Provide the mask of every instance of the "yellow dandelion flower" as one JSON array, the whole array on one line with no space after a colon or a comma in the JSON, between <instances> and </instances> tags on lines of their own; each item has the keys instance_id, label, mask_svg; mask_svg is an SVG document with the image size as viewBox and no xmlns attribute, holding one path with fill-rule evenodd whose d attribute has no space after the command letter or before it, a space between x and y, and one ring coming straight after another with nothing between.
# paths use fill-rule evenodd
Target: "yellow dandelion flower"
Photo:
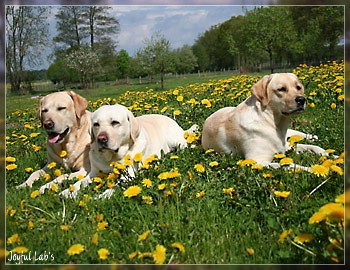
<instances>
[{"instance_id":1,"label":"yellow dandelion flower","mask_svg":"<svg viewBox=\"0 0 350 270\"><path fill-rule=\"evenodd\" d=\"M290 195L290 192L285 191L279 192L281 191L275 191L274 194L279 197L286 198Z\"/></svg>"},{"instance_id":2,"label":"yellow dandelion flower","mask_svg":"<svg viewBox=\"0 0 350 270\"><path fill-rule=\"evenodd\" d=\"M341 95L339 95L337 99L339 100L337 101L343 101L345 97L345 95L343 94Z\"/></svg>"},{"instance_id":3,"label":"yellow dandelion flower","mask_svg":"<svg viewBox=\"0 0 350 270\"><path fill-rule=\"evenodd\" d=\"M202 105L205 105L206 108L210 108L212 106L210 101L207 99L203 99L201 102Z\"/></svg>"},{"instance_id":4,"label":"yellow dandelion flower","mask_svg":"<svg viewBox=\"0 0 350 270\"><path fill-rule=\"evenodd\" d=\"M45 180L46 181L47 181L51 179L51 175L47 173L43 175L45 176L43 176Z\"/></svg>"},{"instance_id":5,"label":"yellow dandelion flower","mask_svg":"<svg viewBox=\"0 0 350 270\"><path fill-rule=\"evenodd\" d=\"M37 190L33 191L30 195L31 198L35 198L40 194L39 191L40 190Z\"/></svg>"},{"instance_id":6,"label":"yellow dandelion flower","mask_svg":"<svg viewBox=\"0 0 350 270\"><path fill-rule=\"evenodd\" d=\"M59 155L62 159L63 158L67 156L67 152L64 150L62 150Z\"/></svg>"},{"instance_id":7,"label":"yellow dandelion flower","mask_svg":"<svg viewBox=\"0 0 350 270\"><path fill-rule=\"evenodd\" d=\"M34 171L33 168L29 167L25 168L25 171L28 173L30 173Z\"/></svg>"},{"instance_id":8,"label":"yellow dandelion flower","mask_svg":"<svg viewBox=\"0 0 350 270\"><path fill-rule=\"evenodd\" d=\"M147 204L149 205L153 204L153 200L151 196L142 196L142 200Z\"/></svg>"},{"instance_id":9,"label":"yellow dandelion flower","mask_svg":"<svg viewBox=\"0 0 350 270\"><path fill-rule=\"evenodd\" d=\"M271 171L269 171L265 173L264 172L262 176L265 178L269 178L273 177L273 175Z\"/></svg>"},{"instance_id":10,"label":"yellow dandelion flower","mask_svg":"<svg viewBox=\"0 0 350 270\"><path fill-rule=\"evenodd\" d=\"M250 255L254 255L255 252L253 248L246 248L247 253Z\"/></svg>"},{"instance_id":11,"label":"yellow dandelion flower","mask_svg":"<svg viewBox=\"0 0 350 270\"><path fill-rule=\"evenodd\" d=\"M344 204L345 203L346 193L347 193L347 197L348 196L350 195L350 191L347 191L347 192L339 195L335 198L335 202L338 203Z\"/></svg>"},{"instance_id":12,"label":"yellow dandelion flower","mask_svg":"<svg viewBox=\"0 0 350 270\"><path fill-rule=\"evenodd\" d=\"M231 187L229 188L224 188L222 189L223 193L224 193L230 196L231 197L232 197L234 190L235 189Z\"/></svg>"},{"instance_id":13,"label":"yellow dandelion flower","mask_svg":"<svg viewBox=\"0 0 350 270\"><path fill-rule=\"evenodd\" d=\"M328 176L329 172L329 168L322 165L315 164L317 165L312 165L311 168L310 167L312 173L319 177L321 176L324 177Z\"/></svg>"},{"instance_id":14,"label":"yellow dandelion flower","mask_svg":"<svg viewBox=\"0 0 350 270\"><path fill-rule=\"evenodd\" d=\"M292 147L293 146L296 144L294 143L297 143L303 140L303 138L301 136L297 135L291 135L293 136L289 137L288 141Z\"/></svg>"},{"instance_id":15,"label":"yellow dandelion flower","mask_svg":"<svg viewBox=\"0 0 350 270\"><path fill-rule=\"evenodd\" d=\"M214 152L214 149L210 149L206 150L205 154L208 154Z\"/></svg>"},{"instance_id":16,"label":"yellow dandelion flower","mask_svg":"<svg viewBox=\"0 0 350 270\"><path fill-rule=\"evenodd\" d=\"M58 187L54 182L51 186L51 190L57 193L58 191Z\"/></svg>"},{"instance_id":17,"label":"yellow dandelion flower","mask_svg":"<svg viewBox=\"0 0 350 270\"><path fill-rule=\"evenodd\" d=\"M16 162L16 158L15 157L11 157L9 156L5 158L5 161L8 162Z\"/></svg>"},{"instance_id":18,"label":"yellow dandelion flower","mask_svg":"<svg viewBox=\"0 0 350 270\"><path fill-rule=\"evenodd\" d=\"M313 214L309 219L309 224L313 224L317 223L316 224L321 222L322 221L326 219L326 215L322 212L317 212Z\"/></svg>"},{"instance_id":19,"label":"yellow dandelion flower","mask_svg":"<svg viewBox=\"0 0 350 270\"><path fill-rule=\"evenodd\" d=\"M276 155L275 153L274 158L281 159L286 157L285 154L281 153L277 154Z\"/></svg>"},{"instance_id":20,"label":"yellow dandelion flower","mask_svg":"<svg viewBox=\"0 0 350 270\"><path fill-rule=\"evenodd\" d=\"M100 222L97 224L97 229L98 231L105 230L108 226L108 222L104 221Z\"/></svg>"},{"instance_id":21,"label":"yellow dandelion flower","mask_svg":"<svg viewBox=\"0 0 350 270\"><path fill-rule=\"evenodd\" d=\"M252 164L252 169L260 171L263 170L263 166L260 164L254 164L253 166Z\"/></svg>"},{"instance_id":22,"label":"yellow dandelion flower","mask_svg":"<svg viewBox=\"0 0 350 270\"><path fill-rule=\"evenodd\" d=\"M183 97L184 96L181 95L177 96L177 100L178 102L182 102L183 101Z\"/></svg>"},{"instance_id":23,"label":"yellow dandelion flower","mask_svg":"<svg viewBox=\"0 0 350 270\"><path fill-rule=\"evenodd\" d=\"M180 158L176 155L172 155L171 157L170 155L170 159L178 159Z\"/></svg>"},{"instance_id":24,"label":"yellow dandelion flower","mask_svg":"<svg viewBox=\"0 0 350 270\"><path fill-rule=\"evenodd\" d=\"M29 136L32 138L36 137L41 134L39 133L31 133Z\"/></svg>"},{"instance_id":25,"label":"yellow dandelion flower","mask_svg":"<svg viewBox=\"0 0 350 270\"><path fill-rule=\"evenodd\" d=\"M37 152L39 151L43 148L40 146L38 146L33 144L32 147L36 153Z\"/></svg>"},{"instance_id":26,"label":"yellow dandelion flower","mask_svg":"<svg viewBox=\"0 0 350 270\"><path fill-rule=\"evenodd\" d=\"M73 184L70 184L69 187L70 192L74 192L75 189Z\"/></svg>"},{"instance_id":27,"label":"yellow dandelion flower","mask_svg":"<svg viewBox=\"0 0 350 270\"><path fill-rule=\"evenodd\" d=\"M15 164L10 164L6 166L6 169L9 171L15 170L18 166Z\"/></svg>"},{"instance_id":28,"label":"yellow dandelion flower","mask_svg":"<svg viewBox=\"0 0 350 270\"><path fill-rule=\"evenodd\" d=\"M162 245L157 244L155 251L153 253L153 257L155 264L163 264L166 258L166 248Z\"/></svg>"},{"instance_id":29,"label":"yellow dandelion flower","mask_svg":"<svg viewBox=\"0 0 350 270\"><path fill-rule=\"evenodd\" d=\"M342 219L344 219L344 212L345 210L343 205L338 203L328 203L320 208L319 211L320 212L324 214L329 218L333 220L333 219L337 220Z\"/></svg>"},{"instance_id":30,"label":"yellow dandelion flower","mask_svg":"<svg viewBox=\"0 0 350 270\"><path fill-rule=\"evenodd\" d=\"M62 173L60 169L55 169L54 174L57 178L58 177L62 175Z\"/></svg>"},{"instance_id":31,"label":"yellow dandelion flower","mask_svg":"<svg viewBox=\"0 0 350 270\"><path fill-rule=\"evenodd\" d=\"M330 105L331 109L334 109L338 106L334 103L333 103Z\"/></svg>"},{"instance_id":32,"label":"yellow dandelion flower","mask_svg":"<svg viewBox=\"0 0 350 270\"><path fill-rule=\"evenodd\" d=\"M209 166L212 167L218 166L219 163L217 161L213 161L209 163Z\"/></svg>"},{"instance_id":33,"label":"yellow dandelion flower","mask_svg":"<svg viewBox=\"0 0 350 270\"><path fill-rule=\"evenodd\" d=\"M56 162L52 162L50 163L46 166L50 169L54 168L55 166L56 168Z\"/></svg>"},{"instance_id":34,"label":"yellow dandelion flower","mask_svg":"<svg viewBox=\"0 0 350 270\"><path fill-rule=\"evenodd\" d=\"M251 166L257 163L256 162L256 161L252 159L247 159L243 160L239 160L236 164L240 166L240 167Z\"/></svg>"},{"instance_id":35,"label":"yellow dandelion flower","mask_svg":"<svg viewBox=\"0 0 350 270\"><path fill-rule=\"evenodd\" d=\"M139 251L135 251L133 252L128 255L129 259L131 259L131 260L135 258L139 253Z\"/></svg>"},{"instance_id":36,"label":"yellow dandelion flower","mask_svg":"<svg viewBox=\"0 0 350 270\"><path fill-rule=\"evenodd\" d=\"M292 229L288 229L290 230L286 230L281 233L279 237L279 240L278 241L282 243L283 243L286 237L292 233Z\"/></svg>"},{"instance_id":37,"label":"yellow dandelion flower","mask_svg":"<svg viewBox=\"0 0 350 270\"><path fill-rule=\"evenodd\" d=\"M158 190L164 190L166 188L167 184L163 183L163 184L158 185Z\"/></svg>"},{"instance_id":38,"label":"yellow dandelion flower","mask_svg":"<svg viewBox=\"0 0 350 270\"><path fill-rule=\"evenodd\" d=\"M173 95L178 95L179 94L179 90L176 89L173 91Z\"/></svg>"},{"instance_id":39,"label":"yellow dandelion flower","mask_svg":"<svg viewBox=\"0 0 350 270\"><path fill-rule=\"evenodd\" d=\"M152 187L152 181L150 179L146 179L146 178L142 180L142 184L143 186L148 188Z\"/></svg>"},{"instance_id":40,"label":"yellow dandelion flower","mask_svg":"<svg viewBox=\"0 0 350 270\"><path fill-rule=\"evenodd\" d=\"M305 243L307 243L313 240L314 237L310 234L304 233L306 234L299 234L299 235L295 237L293 241L300 244Z\"/></svg>"},{"instance_id":41,"label":"yellow dandelion flower","mask_svg":"<svg viewBox=\"0 0 350 270\"><path fill-rule=\"evenodd\" d=\"M7 239L7 244L19 243L20 242L20 238L18 234L19 233L17 233L13 235Z\"/></svg>"},{"instance_id":42,"label":"yellow dandelion flower","mask_svg":"<svg viewBox=\"0 0 350 270\"><path fill-rule=\"evenodd\" d=\"M137 241L143 241L147 239L151 232L152 231L148 230L144 232L140 235L139 236Z\"/></svg>"},{"instance_id":43,"label":"yellow dandelion flower","mask_svg":"<svg viewBox=\"0 0 350 270\"><path fill-rule=\"evenodd\" d=\"M342 168L336 165L332 165L331 167L330 165L330 169L334 172L340 175L343 175L343 171Z\"/></svg>"},{"instance_id":44,"label":"yellow dandelion flower","mask_svg":"<svg viewBox=\"0 0 350 270\"><path fill-rule=\"evenodd\" d=\"M99 259L103 260L107 259L107 258L110 253L108 249L102 248L97 251L99 258Z\"/></svg>"},{"instance_id":45,"label":"yellow dandelion flower","mask_svg":"<svg viewBox=\"0 0 350 270\"><path fill-rule=\"evenodd\" d=\"M310 103L309 106L310 108L314 108L315 106L315 104L314 103Z\"/></svg>"},{"instance_id":46,"label":"yellow dandelion flower","mask_svg":"<svg viewBox=\"0 0 350 270\"><path fill-rule=\"evenodd\" d=\"M98 244L98 237L99 239L98 233L95 233L92 237L92 239L91 240L93 244L97 246Z\"/></svg>"},{"instance_id":47,"label":"yellow dandelion flower","mask_svg":"<svg viewBox=\"0 0 350 270\"><path fill-rule=\"evenodd\" d=\"M171 244L171 246L177 249L182 253L185 253L185 249L183 245L181 243L175 242Z\"/></svg>"},{"instance_id":48,"label":"yellow dandelion flower","mask_svg":"<svg viewBox=\"0 0 350 270\"><path fill-rule=\"evenodd\" d=\"M85 247L83 245L79 244L75 244L73 245L67 250L67 254L70 256L74 255L78 255L82 253L85 249Z\"/></svg>"},{"instance_id":49,"label":"yellow dandelion flower","mask_svg":"<svg viewBox=\"0 0 350 270\"><path fill-rule=\"evenodd\" d=\"M70 226L68 225L61 225L60 228L61 230L68 231L70 228Z\"/></svg>"},{"instance_id":50,"label":"yellow dandelion flower","mask_svg":"<svg viewBox=\"0 0 350 270\"><path fill-rule=\"evenodd\" d=\"M135 162L141 162L142 160L142 153L140 152L138 153L136 153L133 159Z\"/></svg>"},{"instance_id":51,"label":"yellow dandelion flower","mask_svg":"<svg viewBox=\"0 0 350 270\"><path fill-rule=\"evenodd\" d=\"M293 159L292 158L284 157L286 158L282 158L279 163L282 165L289 165L293 163Z\"/></svg>"},{"instance_id":52,"label":"yellow dandelion flower","mask_svg":"<svg viewBox=\"0 0 350 270\"><path fill-rule=\"evenodd\" d=\"M173 113L174 116L178 116L182 113L178 110L175 110Z\"/></svg>"},{"instance_id":53,"label":"yellow dandelion flower","mask_svg":"<svg viewBox=\"0 0 350 270\"><path fill-rule=\"evenodd\" d=\"M138 186L136 185L134 186L130 186L127 190L126 189L123 193L124 196L129 198L132 197L136 196L141 193L142 189Z\"/></svg>"},{"instance_id":54,"label":"yellow dandelion flower","mask_svg":"<svg viewBox=\"0 0 350 270\"><path fill-rule=\"evenodd\" d=\"M203 173L205 170L204 166L200 164L197 164L193 167L198 171L196 172Z\"/></svg>"},{"instance_id":55,"label":"yellow dandelion flower","mask_svg":"<svg viewBox=\"0 0 350 270\"><path fill-rule=\"evenodd\" d=\"M28 248L27 248L23 246L19 246L17 247L13 249L12 248L12 252L20 254L27 253L29 251Z\"/></svg>"},{"instance_id":56,"label":"yellow dandelion flower","mask_svg":"<svg viewBox=\"0 0 350 270\"><path fill-rule=\"evenodd\" d=\"M200 198L205 196L205 191L204 190L196 194L196 198Z\"/></svg>"},{"instance_id":57,"label":"yellow dandelion flower","mask_svg":"<svg viewBox=\"0 0 350 270\"><path fill-rule=\"evenodd\" d=\"M34 223L31 221L29 221L28 224L28 228L31 229L34 227Z\"/></svg>"}]
</instances>

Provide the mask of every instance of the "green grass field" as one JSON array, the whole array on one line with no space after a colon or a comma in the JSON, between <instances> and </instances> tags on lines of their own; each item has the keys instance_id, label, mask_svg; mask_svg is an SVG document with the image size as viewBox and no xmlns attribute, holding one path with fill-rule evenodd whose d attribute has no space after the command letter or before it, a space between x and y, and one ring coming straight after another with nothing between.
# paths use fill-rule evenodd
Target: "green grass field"
<instances>
[{"instance_id":1,"label":"green grass field","mask_svg":"<svg viewBox=\"0 0 350 270\"><path fill-rule=\"evenodd\" d=\"M306 86L308 106L305 112L293 117L291 128L317 135L319 140L315 142L305 141L301 143L314 143L338 155L338 159L320 157L310 153L296 154L293 150L285 154L296 163L313 168L313 172L289 172L284 169L270 169L244 162L240 156L223 156L201 149L199 137L192 142L195 147L170 153L151 163L149 167L141 170L133 181L117 190L110 200L93 200L95 195L103 192L113 181L112 177L102 176L87 188L82 190L76 200L63 199L57 194L75 181L69 181L42 195L37 195L37 189L47 181L43 178L30 189L16 190L15 186L23 182L30 175L29 171L41 168L46 163L45 134L36 115L39 99L12 96L7 98L6 139L7 172L6 177L6 263L11 264L18 263L17 258L28 264L151 264L155 263L174 264L335 264L344 262L344 196L344 184L343 171L344 163L344 63L331 63L315 67L301 65L293 70ZM80 90L76 91L89 101L89 110L94 111L101 105L119 103L128 107L136 116L151 113L160 113L174 118L185 130L195 123L202 128L203 122L211 113L225 106L235 106L249 95L251 86L261 78L262 74L254 74L214 78L191 78L192 81L176 80L164 92L151 85L134 87L99 85L98 89ZM138 186L132 197L125 196L124 191L131 186ZM62 168L53 168L47 179L63 172Z\"/></svg>"}]
</instances>

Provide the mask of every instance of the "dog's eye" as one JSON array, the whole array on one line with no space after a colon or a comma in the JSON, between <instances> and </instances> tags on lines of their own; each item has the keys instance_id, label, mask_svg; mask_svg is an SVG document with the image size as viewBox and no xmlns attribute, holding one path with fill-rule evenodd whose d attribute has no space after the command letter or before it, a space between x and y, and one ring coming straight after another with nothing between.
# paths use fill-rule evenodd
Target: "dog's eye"
<instances>
[{"instance_id":1,"label":"dog's eye","mask_svg":"<svg viewBox=\"0 0 350 270\"><path fill-rule=\"evenodd\" d=\"M280 92L285 92L286 90L286 88L284 87L280 87L282 88L276 89Z\"/></svg>"},{"instance_id":2,"label":"dog's eye","mask_svg":"<svg viewBox=\"0 0 350 270\"><path fill-rule=\"evenodd\" d=\"M60 111L65 110L67 108L65 107L58 107L57 110Z\"/></svg>"},{"instance_id":3,"label":"dog's eye","mask_svg":"<svg viewBox=\"0 0 350 270\"><path fill-rule=\"evenodd\" d=\"M111 125L114 126L118 125L121 123L119 121L115 121L115 120L111 122Z\"/></svg>"},{"instance_id":4,"label":"dog's eye","mask_svg":"<svg viewBox=\"0 0 350 270\"><path fill-rule=\"evenodd\" d=\"M99 123L94 123L93 126L95 127L99 127L100 126Z\"/></svg>"},{"instance_id":5,"label":"dog's eye","mask_svg":"<svg viewBox=\"0 0 350 270\"><path fill-rule=\"evenodd\" d=\"M301 86L297 85L297 88L296 86L297 90L301 90L302 89Z\"/></svg>"},{"instance_id":6,"label":"dog's eye","mask_svg":"<svg viewBox=\"0 0 350 270\"><path fill-rule=\"evenodd\" d=\"M42 108L41 113L47 113L48 111L48 109L43 109Z\"/></svg>"}]
</instances>

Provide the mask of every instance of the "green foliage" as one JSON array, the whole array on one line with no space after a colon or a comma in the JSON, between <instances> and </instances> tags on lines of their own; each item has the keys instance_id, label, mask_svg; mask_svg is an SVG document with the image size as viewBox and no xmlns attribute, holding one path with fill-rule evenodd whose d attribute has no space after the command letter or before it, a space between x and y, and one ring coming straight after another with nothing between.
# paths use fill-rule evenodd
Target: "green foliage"
<instances>
[{"instance_id":1,"label":"green foliage","mask_svg":"<svg viewBox=\"0 0 350 270\"><path fill-rule=\"evenodd\" d=\"M57 193L71 186L75 180L69 180L39 196L37 190L45 181L44 177L34 185L33 189L16 190L15 186L23 182L28 176L29 167L37 169L44 165L46 158L45 135L36 116L37 101L25 99L32 104L26 111L22 108L7 114L6 147L7 162L6 203L6 251L20 247L42 254L50 251L55 260L37 261L26 261L26 263L62 264L69 263L87 264L108 263L135 264L154 263L156 258L164 263L201 264L323 264L344 262L344 216L339 215L339 220L320 221L316 223L310 223L310 218L344 191L343 168L344 135L343 130L344 106L344 63L334 63L314 67L299 65L294 71L306 87L307 108L305 112L293 118L292 128L317 135L320 140L304 142L332 149L341 157L337 159L320 157L310 153L298 154L291 150L285 154L297 163L306 166L320 165L328 168L327 174L323 176L307 172L289 172L283 169L262 168L248 160L243 161L240 156L223 156L210 151L206 152L200 147L200 134L186 138L193 147L167 154L144 165L135 178L124 186L119 187L110 200L94 200L95 195L102 193L115 180L112 175L101 175L89 186L81 191L76 200L62 199ZM105 98L90 98L94 93L84 92L89 102L89 109L94 112L100 105L118 103L127 106L136 116L149 113L160 113L174 118L185 129L196 123L201 127L205 119L213 112L225 106L235 106L249 96L251 88L263 75L241 75L219 80L193 83L164 91L149 89L142 91L130 91L116 97L114 89L103 93ZM47 178L63 173L62 168L53 168ZM106 259L100 254L103 248L110 252ZM19 97L10 97L7 103L18 102ZM336 204L342 205L338 197ZM312 240L305 233L313 236ZM333 208L329 213L335 213Z\"/></svg>"}]
</instances>

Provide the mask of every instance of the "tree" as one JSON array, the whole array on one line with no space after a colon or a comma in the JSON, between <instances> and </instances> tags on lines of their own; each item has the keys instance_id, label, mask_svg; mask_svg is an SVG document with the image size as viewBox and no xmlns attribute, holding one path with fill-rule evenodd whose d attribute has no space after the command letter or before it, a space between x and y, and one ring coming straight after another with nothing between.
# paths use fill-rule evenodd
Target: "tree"
<instances>
[{"instance_id":1,"label":"tree","mask_svg":"<svg viewBox=\"0 0 350 270\"><path fill-rule=\"evenodd\" d=\"M63 84L63 88L65 88L67 82L79 81L79 74L76 73L78 72L68 67L67 62L62 59L58 59L52 64L51 64L46 72L46 75L47 79L51 80L54 84L61 83Z\"/></svg>"},{"instance_id":2,"label":"tree","mask_svg":"<svg viewBox=\"0 0 350 270\"><path fill-rule=\"evenodd\" d=\"M197 59L192 50L191 46L185 44L182 48L178 49L175 51L176 57L176 72L181 73L187 73L192 72L194 68L198 66L197 63Z\"/></svg>"},{"instance_id":3,"label":"tree","mask_svg":"<svg viewBox=\"0 0 350 270\"><path fill-rule=\"evenodd\" d=\"M117 56L117 62L118 78L125 78L129 76L130 69L131 59L126 50L124 50L124 49L120 51Z\"/></svg>"},{"instance_id":4,"label":"tree","mask_svg":"<svg viewBox=\"0 0 350 270\"><path fill-rule=\"evenodd\" d=\"M93 48L96 41L98 41L107 36L115 35L119 32L120 28L118 20L112 17L108 16L108 13L111 7L105 6L88 6L83 15L85 19L85 26L82 28L85 33L89 35L90 39L90 47Z\"/></svg>"},{"instance_id":5,"label":"tree","mask_svg":"<svg viewBox=\"0 0 350 270\"><path fill-rule=\"evenodd\" d=\"M60 42L65 44L71 47L80 47L82 43L83 39L87 37L87 33L83 31L84 20L83 15L86 11L86 7L82 6L63 6L56 15L57 27L57 31L58 33L56 37L54 37L54 41L59 43Z\"/></svg>"},{"instance_id":6,"label":"tree","mask_svg":"<svg viewBox=\"0 0 350 270\"><path fill-rule=\"evenodd\" d=\"M164 88L164 76L166 72L170 72L174 71L175 66L174 65L174 55L170 48L170 41L168 40L162 35L158 31L151 36L151 37L144 40L145 47L140 52L142 64L151 74L160 74L161 80L161 87Z\"/></svg>"},{"instance_id":7,"label":"tree","mask_svg":"<svg viewBox=\"0 0 350 270\"><path fill-rule=\"evenodd\" d=\"M48 31L47 16L50 9L46 7L34 6L6 6L6 62L7 78L9 79L11 86L11 91L15 93L19 93L24 77L25 66L29 67L39 64L41 59L41 54L43 46L47 46L48 42Z\"/></svg>"},{"instance_id":8,"label":"tree","mask_svg":"<svg viewBox=\"0 0 350 270\"><path fill-rule=\"evenodd\" d=\"M115 80L117 76L118 71L117 66L117 55L115 43L112 41L110 37L105 37L100 40L100 41L95 43L93 51L97 54L101 68L101 76L102 74L104 80Z\"/></svg>"},{"instance_id":9,"label":"tree","mask_svg":"<svg viewBox=\"0 0 350 270\"><path fill-rule=\"evenodd\" d=\"M95 52L91 50L92 49L86 46L83 46L79 48L79 49L72 52L67 55L65 59L67 66L81 73L81 78L82 88L87 89L88 87L88 75L92 75L98 71L100 67L99 62L99 60Z\"/></svg>"},{"instance_id":10,"label":"tree","mask_svg":"<svg viewBox=\"0 0 350 270\"><path fill-rule=\"evenodd\" d=\"M291 50L291 46L298 45L297 40L297 34L293 25L293 21L289 13L288 8L284 7L273 6L268 8L257 8L247 12L246 17L245 32L247 36L247 47L252 51L262 50L268 54L271 73L274 71L274 63L279 53L286 53Z\"/></svg>"}]
</instances>

